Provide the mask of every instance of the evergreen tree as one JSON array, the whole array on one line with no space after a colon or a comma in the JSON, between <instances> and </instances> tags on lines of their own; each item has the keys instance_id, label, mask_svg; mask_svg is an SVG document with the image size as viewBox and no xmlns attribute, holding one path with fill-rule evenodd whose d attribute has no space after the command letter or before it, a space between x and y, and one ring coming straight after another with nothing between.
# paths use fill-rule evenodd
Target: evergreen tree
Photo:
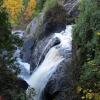
<instances>
[{"instance_id":1,"label":"evergreen tree","mask_svg":"<svg viewBox=\"0 0 100 100\"><path fill-rule=\"evenodd\" d=\"M9 53L13 50L13 46L11 36L11 28L10 24L8 20L8 15L5 11L5 8L2 7L3 3L3 0L0 0L0 66L2 64L6 64L7 59L8 61L7 54L11 54Z\"/></svg>"},{"instance_id":2,"label":"evergreen tree","mask_svg":"<svg viewBox=\"0 0 100 100\"><path fill-rule=\"evenodd\" d=\"M24 98L24 91L23 89L19 87L19 85L17 81L16 68L17 68L14 64L13 54L15 49L14 45L16 40L15 39L13 35L11 33L11 26L8 19L8 15L5 9L2 5L3 5L3 0L0 0L0 98L2 95L4 99L2 100L26 100L22 98Z\"/></svg>"}]
</instances>

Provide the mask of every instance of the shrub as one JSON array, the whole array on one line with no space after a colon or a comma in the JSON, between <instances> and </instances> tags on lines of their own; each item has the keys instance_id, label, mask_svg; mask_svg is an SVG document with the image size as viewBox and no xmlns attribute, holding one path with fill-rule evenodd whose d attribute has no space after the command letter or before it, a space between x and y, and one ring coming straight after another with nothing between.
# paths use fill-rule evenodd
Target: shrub
<instances>
[{"instance_id":1,"label":"shrub","mask_svg":"<svg viewBox=\"0 0 100 100\"><path fill-rule=\"evenodd\" d=\"M81 0L80 5L80 13L79 17L76 21L76 25L74 26L73 33L73 42L77 51L80 50L79 54L80 62L76 61L77 65L75 65L80 67L80 76L79 80L78 80L82 88L88 90L88 89L92 91L91 93L94 94L94 95L91 99L91 100L95 97L95 92L96 93L98 94L100 90L99 91L100 85L100 77L99 79L100 73L100 65L99 61L100 57L100 34L99 36L100 30L100 10L99 1L97 0ZM86 93L85 95L83 91L81 94L85 97L86 97ZM87 100L90 98L85 99ZM99 99L94 99L97 100Z\"/></svg>"},{"instance_id":2,"label":"shrub","mask_svg":"<svg viewBox=\"0 0 100 100\"><path fill-rule=\"evenodd\" d=\"M23 0L4 0L4 6L5 6L7 11L9 15L9 18L12 23L16 23L18 19L19 15L21 12L24 6L23 5Z\"/></svg>"},{"instance_id":3,"label":"shrub","mask_svg":"<svg viewBox=\"0 0 100 100\"><path fill-rule=\"evenodd\" d=\"M43 9L44 5L47 0L37 0L37 9L39 9L41 11Z\"/></svg>"},{"instance_id":4,"label":"shrub","mask_svg":"<svg viewBox=\"0 0 100 100\"><path fill-rule=\"evenodd\" d=\"M36 5L36 0L30 0L27 5L27 8L26 6L23 16L24 14L23 18L24 16L25 20L27 20L31 19L35 9Z\"/></svg>"},{"instance_id":5,"label":"shrub","mask_svg":"<svg viewBox=\"0 0 100 100\"><path fill-rule=\"evenodd\" d=\"M16 77L17 71L17 66L15 66L13 57L14 49L15 51L14 45L15 41L11 33L11 26L8 19L8 15L5 9L2 5L3 5L3 0L0 0L0 96L3 96L4 100L10 100L8 99L16 100L14 99L19 97L18 96L21 92L25 97L24 93L25 95L25 91L21 88L19 86L16 81L17 79L17 75ZM16 99L19 100L23 100L21 99Z\"/></svg>"},{"instance_id":6,"label":"shrub","mask_svg":"<svg viewBox=\"0 0 100 100\"><path fill-rule=\"evenodd\" d=\"M44 11L47 12L49 12L47 11L53 8L57 5L58 5L58 1L56 0L47 0L44 5Z\"/></svg>"}]
</instances>

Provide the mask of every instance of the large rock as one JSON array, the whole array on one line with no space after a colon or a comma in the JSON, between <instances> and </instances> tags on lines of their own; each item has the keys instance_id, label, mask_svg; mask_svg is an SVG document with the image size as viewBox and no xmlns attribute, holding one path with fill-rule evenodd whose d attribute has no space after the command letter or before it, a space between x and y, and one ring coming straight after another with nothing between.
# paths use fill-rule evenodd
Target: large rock
<instances>
[{"instance_id":1,"label":"large rock","mask_svg":"<svg viewBox=\"0 0 100 100\"><path fill-rule=\"evenodd\" d=\"M77 0L63 0L62 4L59 2L56 6L51 9L48 10L48 12L44 12L39 15L39 16L34 19L33 20L28 26L25 35L25 40L23 50L23 56L24 60L30 62L31 66L31 73L32 73L34 69L40 65L43 60L44 60L45 56L51 47L60 43L59 39L57 39L57 38L52 41L52 44L48 45L45 50L45 46L49 43L48 42L51 38L53 33L55 32L59 32L65 29L66 24L70 24L74 23L74 18L78 15L77 4L78 6ZM73 83L74 83L72 75L73 70L71 63L71 57L68 57L68 54L67 57L69 59L65 59L59 66L57 70L53 75L49 81L46 87L44 92L45 94L46 100L76 100L72 98L74 98L74 94L72 90L73 88ZM67 52L63 53L66 54L66 53ZM65 56L67 55L62 55ZM60 1L62 0L58 0Z\"/></svg>"},{"instance_id":2,"label":"large rock","mask_svg":"<svg viewBox=\"0 0 100 100\"><path fill-rule=\"evenodd\" d=\"M40 42L39 41L46 37L50 36L51 34L55 32L59 32L65 29L66 27L66 12L62 5L57 4L56 6L46 12L45 11L41 13L38 17L34 18L31 22L27 27L25 33L24 39L24 43L22 53L23 56L22 57L24 61L30 62L32 54L36 45Z\"/></svg>"},{"instance_id":3,"label":"large rock","mask_svg":"<svg viewBox=\"0 0 100 100\"><path fill-rule=\"evenodd\" d=\"M58 3L55 3L55 6L51 7L50 8L50 9L45 8L48 10L44 10L45 14L44 18L45 30L46 33L59 32L62 30L64 30L66 27L66 11L63 6Z\"/></svg>"},{"instance_id":4,"label":"large rock","mask_svg":"<svg viewBox=\"0 0 100 100\"><path fill-rule=\"evenodd\" d=\"M34 18L31 22L27 27L25 32L24 39L23 48L21 53L22 55L23 61L30 63L31 58L34 48L35 47L37 42L42 35L43 37L44 29L42 22L43 24L43 15L45 14L41 13L38 17Z\"/></svg>"},{"instance_id":5,"label":"large rock","mask_svg":"<svg viewBox=\"0 0 100 100\"><path fill-rule=\"evenodd\" d=\"M74 17L78 16L79 12L78 8L79 4L79 1L81 0L64 0L64 4L63 2L64 7L66 10L68 15L72 15L70 16Z\"/></svg>"},{"instance_id":6,"label":"large rock","mask_svg":"<svg viewBox=\"0 0 100 100\"><path fill-rule=\"evenodd\" d=\"M27 90L28 86L29 86L27 82L24 80L20 78L19 77L16 81L16 82L21 89L26 90Z\"/></svg>"},{"instance_id":7,"label":"large rock","mask_svg":"<svg viewBox=\"0 0 100 100\"><path fill-rule=\"evenodd\" d=\"M23 48L21 54L22 57L24 62L26 62L30 63L31 58L34 46L35 46L35 42L33 37L28 37L30 38L25 39L23 44Z\"/></svg>"},{"instance_id":8,"label":"large rock","mask_svg":"<svg viewBox=\"0 0 100 100\"><path fill-rule=\"evenodd\" d=\"M72 91L74 82L72 76L72 69L71 62L71 58L67 58L69 59L66 59L59 65L57 70L52 76L49 81L45 90L46 100L51 100L51 98L55 100L73 100L74 96L74 92Z\"/></svg>"},{"instance_id":9,"label":"large rock","mask_svg":"<svg viewBox=\"0 0 100 100\"><path fill-rule=\"evenodd\" d=\"M60 44L60 40L57 38L52 39L52 35L50 36L49 36L45 38L44 38L40 41L38 42L36 46L32 55L31 62L32 63L30 63L32 67L31 68L31 74L35 68L39 66L44 59L46 54L47 54L50 49L51 48L56 45L59 44Z\"/></svg>"}]
</instances>

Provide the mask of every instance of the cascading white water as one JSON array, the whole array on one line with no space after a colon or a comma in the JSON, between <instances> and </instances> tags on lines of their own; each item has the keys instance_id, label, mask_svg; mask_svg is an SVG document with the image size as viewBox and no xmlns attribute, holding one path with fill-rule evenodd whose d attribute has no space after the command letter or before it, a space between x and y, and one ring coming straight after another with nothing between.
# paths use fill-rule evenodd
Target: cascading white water
<instances>
[{"instance_id":1,"label":"cascading white water","mask_svg":"<svg viewBox=\"0 0 100 100\"><path fill-rule=\"evenodd\" d=\"M59 54L58 50L55 48L51 48L51 49L46 56L43 62L39 67L39 69L38 67L36 71L35 69L35 71L32 75L28 82L31 87L34 88L37 95L34 97L34 100L40 100L41 93L45 87L46 83L47 83L49 78L50 78L52 74L56 69L57 66L63 59Z\"/></svg>"},{"instance_id":2,"label":"cascading white water","mask_svg":"<svg viewBox=\"0 0 100 100\"><path fill-rule=\"evenodd\" d=\"M27 63L22 61L22 60L19 56L17 59L17 63L19 64L20 71L21 70L19 75L17 76L25 80L26 82L30 76L30 64Z\"/></svg>"},{"instance_id":3,"label":"cascading white water","mask_svg":"<svg viewBox=\"0 0 100 100\"><path fill-rule=\"evenodd\" d=\"M56 70L58 66L65 58L61 55L59 50L63 48L63 50L66 50L71 51L72 47L71 43L72 39L71 34L72 26L70 25L68 26L66 26L66 30L61 32L62 33L55 33L53 37L53 38L58 37L60 40L59 48L56 46L52 47L48 52L45 57L44 61L42 62L40 66L37 67L34 71L32 75L28 81L29 84L31 88L34 88L35 90L36 95L30 100L42 100L41 97L42 93L44 89L47 84L48 81L52 75ZM29 91L29 90L30 89L26 90Z\"/></svg>"},{"instance_id":4,"label":"cascading white water","mask_svg":"<svg viewBox=\"0 0 100 100\"><path fill-rule=\"evenodd\" d=\"M14 58L16 58L15 64L16 62L19 66L20 71L21 69L20 75L19 73L18 77L24 79L26 82L27 80L30 76L30 64L27 63L22 61L22 59L20 57L21 48L20 48L16 45L14 46L18 49L16 49L14 54L13 57ZM12 31L12 35L13 34L17 36L21 39L23 38L24 31L20 30L15 30L17 31Z\"/></svg>"}]
</instances>

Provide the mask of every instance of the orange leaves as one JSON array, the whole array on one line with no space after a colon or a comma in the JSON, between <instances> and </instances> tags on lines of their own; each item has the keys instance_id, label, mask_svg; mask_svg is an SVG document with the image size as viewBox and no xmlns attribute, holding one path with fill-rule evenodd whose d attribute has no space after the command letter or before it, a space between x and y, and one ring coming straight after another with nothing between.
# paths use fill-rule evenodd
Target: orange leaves
<instances>
[{"instance_id":1,"label":"orange leaves","mask_svg":"<svg viewBox=\"0 0 100 100\"><path fill-rule=\"evenodd\" d=\"M28 3L28 5L25 10L24 15L25 20L27 20L31 18L34 12L35 6L36 8L36 0L30 0Z\"/></svg>"}]
</instances>

